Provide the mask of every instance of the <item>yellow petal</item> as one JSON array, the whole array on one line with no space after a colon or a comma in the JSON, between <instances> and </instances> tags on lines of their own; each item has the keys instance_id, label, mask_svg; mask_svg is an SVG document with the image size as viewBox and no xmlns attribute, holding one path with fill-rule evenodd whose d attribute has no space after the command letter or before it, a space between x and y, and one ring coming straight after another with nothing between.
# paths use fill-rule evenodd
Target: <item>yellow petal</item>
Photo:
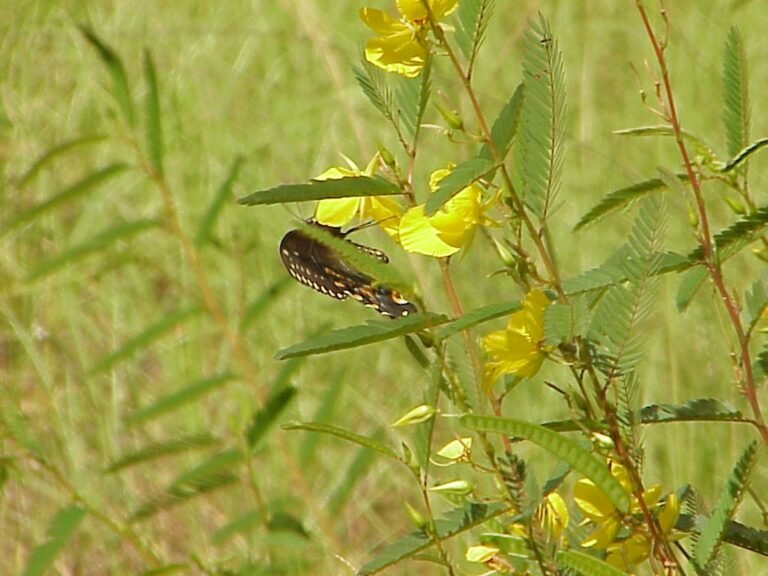
<instances>
[{"instance_id":1,"label":"yellow petal","mask_svg":"<svg viewBox=\"0 0 768 576\"><path fill-rule=\"evenodd\" d=\"M365 51L365 57L370 63L387 71L413 78L419 75L424 66L427 52L425 48L412 33L409 29L396 34L370 39L366 42Z\"/></svg>"},{"instance_id":2,"label":"yellow petal","mask_svg":"<svg viewBox=\"0 0 768 576\"><path fill-rule=\"evenodd\" d=\"M605 549L613 542L620 528L620 523L617 518L611 517L597 524L597 528L581 543L581 547L591 547L597 549Z\"/></svg>"},{"instance_id":3,"label":"yellow petal","mask_svg":"<svg viewBox=\"0 0 768 576\"><path fill-rule=\"evenodd\" d=\"M600 522L609 517L614 515L616 509L610 499L588 479L583 479L576 482L573 490L574 502L589 518L595 522Z\"/></svg>"},{"instance_id":4,"label":"yellow petal","mask_svg":"<svg viewBox=\"0 0 768 576\"><path fill-rule=\"evenodd\" d=\"M368 27L381 36L387 36L395 34L407 28L403 23L380 10L373 8L365 7L360 9L359 16Z\"/></svg>"},{"instance_id":5,"label":"yellow petal","mask_svg":"<svg viewBox=\"0 0 768 576\"><path fill-rule=\"evenodd\" d=\"M659 514L658 519L660 527L664 534L669 534L676 524L679 517L680 507L680 500L674 492L667 497L663 510Z\"/></svg>"},{"instance_id":6,"label":"yellow petal","mask_svg":"<svg viewBox=\"0 0 768 576\"><path fill-rule=\"evenodd\" d=\"M315 211L315 219L321 224L336 227L342 227L351 221L357 214L360 208L361 198L340 198L338 199L328 199L320 200L317 205Z\"/></svg>"},{"instance_id":7,"label":"yellow petal","mask_svg":"<svg viewBox=\"0 0 768 576\"><path fill-rule=\"evenodd\" d=\"M458 252L459 248L449 245L441 239L437 230L431 225L430 220L424 215L424 206L420 205L406 211L400 220L399 229L399 240L405 251L436 257L446 257Z\"/></svg>"},{"instance_id":8,"label":"yellow petal","mask_svg":"<svg viewBox=\"0 0 768 576\"><path fill-rule=\"evenodd\" d=\"M397 5L398 9L404 18L413 22L426 19L427 13L421 0L397 0ZM434 18L438 20L451 13L458 6L458 0L430 0L429 4L431 8Z\"/></svg>"}]
</instances>

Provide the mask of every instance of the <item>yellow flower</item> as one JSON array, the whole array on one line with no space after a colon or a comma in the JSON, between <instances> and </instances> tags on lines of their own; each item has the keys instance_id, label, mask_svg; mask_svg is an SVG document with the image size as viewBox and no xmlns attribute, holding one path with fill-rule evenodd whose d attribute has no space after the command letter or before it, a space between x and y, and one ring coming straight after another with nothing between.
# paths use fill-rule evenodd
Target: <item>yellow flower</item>
<instances>
[{"instance_id":1,"label":"yellow flower","mask_svg":"<svg viewBox=\"0 0 768 576\"><path fill-rule=\"evenodd\" d=\"M424 205L418 205L405 212L400 220L399 229L399 240L405 251L436 257L446 257L456 253L464 246L471 242L477 227L483 220L482 192L478 186L473 184L465 188L448 201L438 212L431 216L426 216ZM436 171L430 177L430 187L432 191L437 189L439 181L450 173L450 168Z\"/></svg>"},{"instance_id":2,"label":"yellow flower","mask_svg":"<svg viewBox=\"0 0 768 576\"><path fill-rule=\"evenodd\" d=\"M581 543L582 547L592 547L596 549L606 549L606 562L627 571L647 559L651 551L651 540L647 526L642 518L642 509L636 497L632 496L629 517L623 517L606 495L596 487L591 480L583 479L578 481L574 487L574 501L586 517L585 523L591 522L595 527L592 533ZM680 508L680 501L673 492L663 502L663 509L659 500L662 490L661 485L654 485L643 492L643 503L656 517L663 533L668 535L676 524ZM610 468L611 474L617 479L627 493L631 494L631 486L627 470L619 464L611 461ZM627 536L618 537L621 527L628 527L629 532Z\"/></svg>"},{"instance_id":3,"label":"yellow flower","mask_svg":"<svg viewBox=\"0 0 768 576\"><path fill-rule=\"evenodd\" d=\"M536 520L544 531L549 541L555 543L559 542L562 535L569 522L569 512L566 504L563 498L554 491L545 497L541 504L536 508L535 515Z\"/></svg>"},{"instance_id":4,"label":"yellow flower","mask_svg":"<svg viewBox=\"0 0 768 576\"><path fill-rule=\"evenodd\" d=\"M482 338L482 347L489 357L485 365L485 381L487 386L491 385L503 374L513 374L520 377L532 377L539 369L545 356L542 348L544 312L549 303L547 296L540 290L532 290L526 297L523 303L523 309L511 315L506 329L492 332Z\"/></svg>"},{"instance_id":5,"label":"yellow flower","mask_svg":"<svg viewBox=\"0 0 768 576\"><path fill-rule=\"evenodd\" d=\"M402 210L397 201L387 196L367 196L359 197L324 199L318 202L315 212L315 221L327 226L340 227L344 226L357 217L363 221L369 220L377 223L388 235L397 240L398 234L398 226ZM355 166L351 168L339 167L330 168L315 178L317 180L338 179L363 175L372 176L378 163L378 156L376 154L363 172Z\"/></svg>"},{"instance_id":6,"label":"yellow flower","mask_svg":"<svg viewBox=\"0 0 768 576\"><path fill-rule=\"evenodd\" d=\"M421 0L398 0L397 5L401 19L396 19L381 10L366 7L361 9L360 16L364 23L379 36L366 41L365 52L366 60L378 67L411 78L418 76L424 66L428 51L426 33L428 25L426 9ZM434 19L439 20L451 13L458 6L458 0L428 0Z\"/></svg>"}]
</instances>

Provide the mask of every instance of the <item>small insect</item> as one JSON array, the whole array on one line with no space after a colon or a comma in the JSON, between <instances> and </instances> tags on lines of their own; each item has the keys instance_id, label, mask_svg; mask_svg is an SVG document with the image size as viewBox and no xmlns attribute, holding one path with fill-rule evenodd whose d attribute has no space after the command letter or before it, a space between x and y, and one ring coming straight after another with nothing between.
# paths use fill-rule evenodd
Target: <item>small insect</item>
<instances>
[{"instance_id":1,"label":"small insect","mask_svg":"<svg viewBox=\"0 0 768 576\"><path fill-rule=\"evenodd\" d=\"M386 286L374 286L372 278L349 265L331 248L309 236L300 229L288 231L281 241L279 251L283 264L291 276L301 283L319 292L340 300L352 298L390 318L404 317L417 311L416 307L395 290ZM358 249L385 263L389 261L388 257L379 250L347 240L340 228L325 226L311 220L309 224L322 228L327 232L350 243Z\"/></svg>"}]
</instances>

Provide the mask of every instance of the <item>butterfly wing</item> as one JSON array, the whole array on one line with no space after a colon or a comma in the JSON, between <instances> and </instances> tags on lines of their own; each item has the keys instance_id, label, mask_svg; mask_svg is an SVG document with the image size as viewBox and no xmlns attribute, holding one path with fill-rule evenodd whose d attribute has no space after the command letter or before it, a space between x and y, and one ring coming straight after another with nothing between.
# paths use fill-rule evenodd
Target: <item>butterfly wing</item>
<instances>
[{"instance_id":1,"label":"butterfly wing","mask_svg":"<svg viewBox=\"0 0 768 576\"><path fill-rule=\"evenodd\" d=\"M394 290L385 286L374 286L372 278L348 265L330 248L298 230L292 230L285 235L280 244L280 256L287 271L299 282L329 296L342 300L350 297L375 310L384 315L394 318L406 316L417 311L416 307ZM348 241L361 250L385 262L389 260L381 251ZM338 231L339 236L344 236Z\"/></svg>"}]
</instances>

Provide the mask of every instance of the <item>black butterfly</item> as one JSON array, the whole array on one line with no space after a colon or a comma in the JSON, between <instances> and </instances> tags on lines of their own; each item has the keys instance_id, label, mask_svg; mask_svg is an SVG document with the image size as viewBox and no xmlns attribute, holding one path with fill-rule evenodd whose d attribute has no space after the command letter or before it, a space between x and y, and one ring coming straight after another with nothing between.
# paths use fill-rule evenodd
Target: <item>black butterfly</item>
<instances>
[{"instance_id":1,"label":"black butterfly","mask_svg":"<svg viewBox=\"0 0 768 576\"><path fill-rule=\"evenodd\" d=\"M349 265L331 248L309 236L300 229L288 231L282 239L279 250L283 264L293 278L317 291L340 300L350 297L388 317L395 318L406 316L417 311L415 306L404 298L395 290L386 286L374 286L372 278ZM388 257L380 250L355 243L345 238L346 234L340 228L325 226L311 220L308 223L350 243L358 249L384 262L389 262Z\"/></svg>"}]
</instances>

